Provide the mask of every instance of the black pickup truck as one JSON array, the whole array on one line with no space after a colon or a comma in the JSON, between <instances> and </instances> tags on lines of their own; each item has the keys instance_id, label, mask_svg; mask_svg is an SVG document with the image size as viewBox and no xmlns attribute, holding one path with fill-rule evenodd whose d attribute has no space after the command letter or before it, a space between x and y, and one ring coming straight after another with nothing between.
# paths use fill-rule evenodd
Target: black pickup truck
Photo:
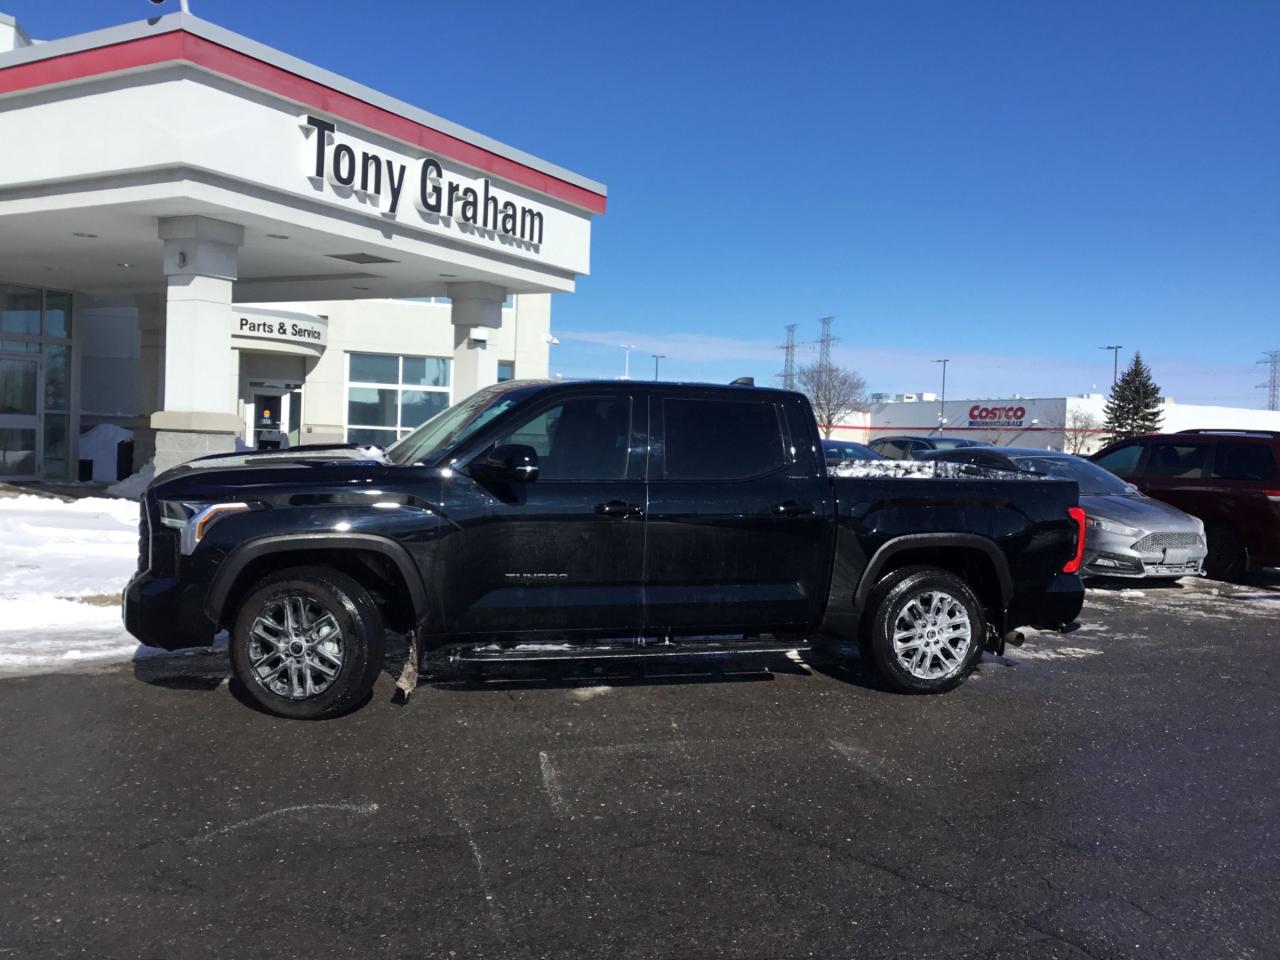
<instances>
[{"instance_id":1,"label":"black pickup truck","mask_svg":"<svg viewBox=\"0 0 1280 960\"><path fill-rule=\"evenodd\" d=\"M774 653L822 644L840 656L860 647L887 687L904 692L939 692L960 684L985 649L998 650L1018 627L1063 628L1077 618L1084 596L1078 575L1085 521L1074 482L1014 479L846 478L829 474L811 407L800 393L752 387L620 382L513 382L487 388L444 411L389 448L324 447L206 457L160 475L142 497L138 570L124 592L124 621L142 643L169 649L207 644L226 628L234 672L249 694L270 711L296 719L332 716L363 702L383 665L385 629L410 636L412 670L444 660L478 663L493 660Z\"/></svg>"}]
</instances>

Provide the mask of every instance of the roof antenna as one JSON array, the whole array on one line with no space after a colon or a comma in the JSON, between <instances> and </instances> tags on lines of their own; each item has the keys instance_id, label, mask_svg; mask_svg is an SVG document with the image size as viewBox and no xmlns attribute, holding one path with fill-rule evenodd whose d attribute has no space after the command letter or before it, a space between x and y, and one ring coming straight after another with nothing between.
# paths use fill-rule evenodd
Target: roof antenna
<instances>
[{"instance_id":1,"label":"roof antenna","mask_svg":"<svg viewBox=\"0 0 1280 960\"><path fill-rule=\"evenodd\" d=\"M755 385L754 378L750 376L744 376L731 381L730 385L741 386L749 386L754 387Z\"/></svg>"},{"instance_id":2,"label":"roof antenna","mask_svg":"<svg viewBox=\"0 0 1280 960\"><path fill-rule=\"evenodd\" d=\"M188 0L179 0L181 13L190 15L190 12ZM154 5L161 5L167 1L165 0L149 0Z\"/></svg>"}]
</instances>

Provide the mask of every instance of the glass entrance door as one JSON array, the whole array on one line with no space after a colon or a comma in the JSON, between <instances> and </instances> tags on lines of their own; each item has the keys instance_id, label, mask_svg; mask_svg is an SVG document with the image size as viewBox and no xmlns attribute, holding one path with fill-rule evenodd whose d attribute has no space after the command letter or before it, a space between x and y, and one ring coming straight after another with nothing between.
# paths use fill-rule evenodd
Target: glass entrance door
<instances>
[{"instance_id":1,"label":"glass entrance door","mask_svg":"<svg viewBox=\"0 0 1280 960\"><path fill-rule=\"evenodd\" d=\"M252 447L261 450L290 448L299 444L302 400L300 384L270 381L250 381L249 388L253 401L244 405L246 424L245 443Z\"/></svg>"},{"instance_id":2,"label":"glass entrance door","mask_svg":"<svg viewBox=\"0 0 1280 960\"><path fill-rule=\"evenodd\" d=\"M33 479L37 478L38 454L42 447L41 427L40 356L4 354L0 353L0 480Z\"/></svg>"}]
</instances>

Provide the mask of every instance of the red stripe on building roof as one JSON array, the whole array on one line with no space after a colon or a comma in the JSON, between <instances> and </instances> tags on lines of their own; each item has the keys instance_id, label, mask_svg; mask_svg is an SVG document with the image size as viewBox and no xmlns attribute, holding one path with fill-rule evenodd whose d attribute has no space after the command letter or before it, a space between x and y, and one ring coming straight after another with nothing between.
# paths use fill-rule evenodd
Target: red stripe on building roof
<instances>
[{"instance_id":1,"label":"red stripe on building roof","mask_svg":"<svg viewBox=\"0 0 1280 960\"><path fill-rule=\"evenodd\" d=\"M0 94L30 90L170 62L189 62L210 71L304 105L319 112L367 128L412 145L432 155L447 158L599 214L605 213L606 197L536 169L274 65L184 31L180 30L0 68Z\"/></svg>"}]
</instances>

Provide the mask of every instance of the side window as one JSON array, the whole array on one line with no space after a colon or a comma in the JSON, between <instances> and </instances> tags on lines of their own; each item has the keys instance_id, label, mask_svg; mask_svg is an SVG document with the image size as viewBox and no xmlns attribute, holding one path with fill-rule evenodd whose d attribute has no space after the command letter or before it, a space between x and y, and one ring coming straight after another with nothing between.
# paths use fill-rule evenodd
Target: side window
<instances>
[{"instance_id":1,"label":"side window","mask_svg":"<svg viewBox=\"0 0 1280 960\"><path fill-rule=\"evenodd\" d=\"M521 444L531 446L539 454L539 480L618 480L627 478L631 416L631 397L579 397L567 400L533 417L498 440L497 444Z\"/></svg>"},{"instance_id":2,"label":"side window","mask_svg":"<svg viewBox=\"0 0 1280 960\"><path fill-rule=\"evenodd\" d=\"M886 458L896 460L903 459L905 452L904 446L899 441L885 440L872 443L872 449Z\"/></svg>"},{"instance_id":3,"label":"side window","mask_svg":"<svg viewBox=\"0 0 1280 960\"><path fill-rule=\"evenodd\" d=\"M762 475L783 466L787 461L777 404L758 402L668 398L663 401L665 424L665 478L682 480L741 479Z\"/></svg>"},{"instance_id":4,"label":"side window","mask_svg":"<svg viewBox=\"0 0 1280 960\"><path fill-rule=\"evenodd\" d=\"M1207 465L1209 448L1207 444L1180 443L1174 442L1158 442L1151 445L1151 449L1143 475L1152 478L1201 478Z\"/></svg>"},{"instance_id":5,"label":"side window","mask_svg":"<svg viewBox=\"0 0 1280 960\"><path fill-rule=\"evenodd\" d=\"M1143 448L1138 442L1119 447L1097 458L1094 462L1099 466L1122 478L1135 476Z\"/></svg>"},{"instance_id":6,"label":"side window","mask_svg":"<svg viewBox=\"0 0 1280 960\"><path fill-rule=\"evenodd\" d=\"M918 441L908 441L905 445L907 450L906 457L909 459L915 459L920 455L932 449L930 445L926 443Z\"/></svg>"},{"instance_id":7,"label":"side window","mask_svg":"<svg viewBox=\"0 0 1280 960\"><path fill-rule=\"evenodd\" d=\"M1219 441L1211 476L1216 479L1252 481L1270 481L1276 477L1276 464L1271 450L1266 443Z\"/></svg>"}]
</instances>

